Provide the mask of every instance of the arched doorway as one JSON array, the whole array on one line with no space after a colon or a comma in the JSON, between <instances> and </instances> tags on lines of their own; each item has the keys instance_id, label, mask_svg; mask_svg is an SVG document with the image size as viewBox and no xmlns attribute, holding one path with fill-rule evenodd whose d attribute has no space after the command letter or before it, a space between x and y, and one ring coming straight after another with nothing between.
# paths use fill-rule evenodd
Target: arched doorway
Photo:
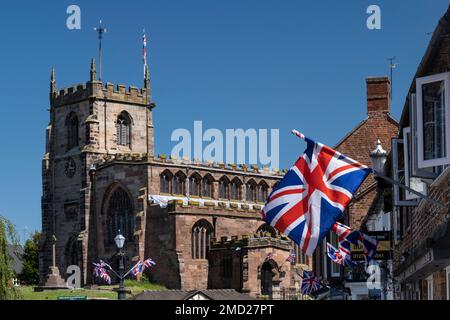
<instances>
[{"instance_id":1,"label":"arched doorway","mask_svg":"<svg viewBox=\"0 0 450 320\"><path fill-rule=\"evenodd\" d=\"M261 293L262 295L266 295L272 298L272 294L273 282L278 273L278 267L275 261L271 260L264 262L262 266L261 267Z\"/></svg>"}]
</instances>

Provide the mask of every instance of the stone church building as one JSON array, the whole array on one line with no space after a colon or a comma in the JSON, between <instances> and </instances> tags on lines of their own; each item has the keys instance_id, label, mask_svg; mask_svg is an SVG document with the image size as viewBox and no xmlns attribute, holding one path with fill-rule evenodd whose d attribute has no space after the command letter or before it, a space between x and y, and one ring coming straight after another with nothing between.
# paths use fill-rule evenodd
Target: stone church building
<instances>
[{"instance_id":1,"label":"stone church building","mask_svg":"<svg viewBox=\"0 0 450 320\"><path fill-rule=\"evenodd\" d=\"M41 281L45 281L45 276L52 260L53 236L56 237L56 263L63 276L69 265L79 265L82 277L82 284L87 285L98 282L93 277L92 263L102 259L115 266L117 261L114 239L119 230L127 239L125 248L128 269L140 259L151 257L157 264L150 272L150 280L174 289L235 289L255 297L262 295L277 298L281 292L298 292L301 268L310 269L311 262L287 239L261 220L261 208L274 185L281 179L283 173L253 166L216 163L198 163L189 159L178 159L154 154L154 135L153 112L155 105L152 101L148 69L141 89L108 83L104 84L97 80L95 63L93 59L90 68L90 79L85 83L58 90L54 70L51 75L50 90L50 122L46 130L46 149L42 165L43 188L42 193L42 237L40 261ZM295 262L287 259L292 252L296 252Z\"/></svg>"}]
</instances>

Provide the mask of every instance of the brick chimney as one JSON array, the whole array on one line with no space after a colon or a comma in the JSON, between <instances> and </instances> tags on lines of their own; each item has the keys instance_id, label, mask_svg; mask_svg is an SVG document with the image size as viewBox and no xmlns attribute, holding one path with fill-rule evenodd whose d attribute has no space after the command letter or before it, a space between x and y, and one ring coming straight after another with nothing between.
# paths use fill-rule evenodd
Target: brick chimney
<instances>
[{"instance_id":1,"label":"brick chimney","mask_svg":"<svg viewBox=\"0 0 450 320\"><path fill-rule=\"evenodd\" d=\"M372 116L381 115L390 112L390 82L388 77L367 77L366 80L367 102L367 115Z\"/></svg>"}]
</instances>

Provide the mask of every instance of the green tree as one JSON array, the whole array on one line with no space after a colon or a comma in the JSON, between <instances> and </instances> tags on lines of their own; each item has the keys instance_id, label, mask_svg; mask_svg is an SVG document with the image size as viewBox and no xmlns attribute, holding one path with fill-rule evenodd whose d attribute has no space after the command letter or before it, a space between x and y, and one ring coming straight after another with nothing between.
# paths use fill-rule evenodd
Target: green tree
<instances>
[{"instance_id":1,"label":"green tree","mask_svg":"<svg viewBox=\"0 0 450 320\"><path fill-rule=\"evenodd\" d=\"M20 297L19 293L13 285L12 280L14 277L14 272L11 266L11 259L8 253L8 245L13 244L17 244L18 242L16 234L14 227L11 222L4 217L0 216L0 300L11 300L16 299Z\"/></svg>"},{"instance_id":2,"label":"green tree","mask_svg":"<svg viewBox=\"0 0 450 320\"><path fill-rule=\"evenodd\" d=\"M39 280L39 244L41 235L39 232L35 232L31 237L31 238L27 240L24 247L23 264L22 272L19 276L20 281L28 285L34 284L34 285L38 284Z\"/></svg>"}]
</instances>

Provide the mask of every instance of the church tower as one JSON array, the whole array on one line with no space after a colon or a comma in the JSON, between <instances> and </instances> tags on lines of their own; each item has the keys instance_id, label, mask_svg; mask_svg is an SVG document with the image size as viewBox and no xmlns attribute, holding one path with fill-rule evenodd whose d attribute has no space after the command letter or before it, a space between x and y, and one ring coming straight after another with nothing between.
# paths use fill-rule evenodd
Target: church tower
<instances>
[{"instance_id":1,"label":"church tower","mask_svg":"<svg viewBox=\"0 0 450 320\"><path fill-rule=\"evenodd\" d=\"M68 265L78 265L84 272L83 277L86 284L88 265L88 261L97 257L96 232L92 232L97 226L96 208L102 205L95 203L95 189L93 185L97 164L117 155L139 155L148 159L153 158L154 144L152 109L156 106L152 103L148 66L146 69L143 88L129 87L108 83L104 84L98 80L95 61L93 58L90 65L90 76L87 82L58 90L55 71L51 70L50 89L50 122L46 130L46 148L42 168L43 185L42 204L42 227L43 235L41 240L40 273L43 277L51 263L52 237L56 236L56 263L63 276Z\"/></svg>"}]
</instances>

